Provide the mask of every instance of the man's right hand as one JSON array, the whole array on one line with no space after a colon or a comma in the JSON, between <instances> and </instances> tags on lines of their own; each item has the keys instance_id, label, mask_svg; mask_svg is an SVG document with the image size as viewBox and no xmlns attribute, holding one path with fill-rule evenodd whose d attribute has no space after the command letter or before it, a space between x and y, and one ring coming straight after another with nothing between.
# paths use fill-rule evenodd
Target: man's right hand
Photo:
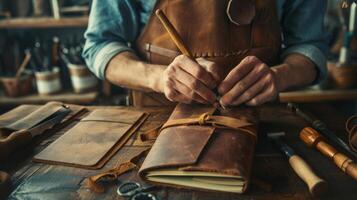
<instances>
[{"instance_id":1,"label":"man's right hand","mask_svg":"<svg viewBox=\"0 0 357 200\"><path fill-rule=\"evenodd\" d=\"M216 101L216 97L213 90L218 84L219 78L217 71L217 67L215 63L202 58L197 59L198 64L192 60L188 57L183 55L179 55L174 60L165 70L162 77L163 91L166 97L171 101L175 102L179 102L189 104L193 102L197 102L205 104L211 104Z\"/></svg>"}]
</instances>

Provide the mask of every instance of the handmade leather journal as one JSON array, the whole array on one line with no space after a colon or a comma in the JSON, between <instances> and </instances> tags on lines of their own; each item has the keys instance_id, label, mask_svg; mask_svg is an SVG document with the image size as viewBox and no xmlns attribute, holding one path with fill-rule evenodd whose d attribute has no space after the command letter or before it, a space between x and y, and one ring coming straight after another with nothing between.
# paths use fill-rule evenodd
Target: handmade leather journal
<instances>
[{"instance_id":1,"label":"handmade leather journal","mask_svg":"<svg viewBox=\"0 0 357 200\"><path fill-rule=\"evenodd\" d=\"M211 107L201 107L179 104L175 109L168 120L161 129L160 133L140 169L139 174L142 178L150 182L174 186L226 192L243 193L247 188L250 178L250 174L257 137L257 118L254 110L250 108L238 107L219 111L218 109Z\"/></svg>"}]
</instances>

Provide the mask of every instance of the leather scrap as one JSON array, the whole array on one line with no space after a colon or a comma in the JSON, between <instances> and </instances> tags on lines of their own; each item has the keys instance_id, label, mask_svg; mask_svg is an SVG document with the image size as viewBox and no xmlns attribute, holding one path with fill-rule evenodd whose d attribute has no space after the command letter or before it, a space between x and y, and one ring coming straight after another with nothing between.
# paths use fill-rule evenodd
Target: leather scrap
<instances>
[{"instance_id":1,"label":"leather scrap","mask_svg":"<svg viewBox=\"0 0 357 200\"><path fill-rule=\"evenodd\" d=\"M101 180L106 179L110 181L115 181L121 175L129 171L136 169L138 169L138 167L135 163L142 157L147 154L148 150L148 148L139 148L132 147L132 152L128 151L119 152L119 153L123 153L127 154L120 157L124 157L131 156L133 157L128 159L130 160L125 161L120 158L119 157L115 167L106 171L89 177L86 181L87 187L93 191L97 193L102 193L106 190L105 189L100 183Z\"/></svg>"},{"instance_id":2,"label":"leather scrap","mask_svg":"<svg viewBox=\"0 0 357 200\"><path fill-rule=\"evenodd\" d=\"M136 168L137 168L137 165L131 162L127 162L121 164L115 168L109 170L105 172L101 173L97 175L92 176L87 179L87 186L93 191L97 193L103 193L105 190L105 188L101 185L97 183L102 179L106 178L112 180L112 181L116 180L119 176L127 172Z\"/></svg>"}]
</instances>

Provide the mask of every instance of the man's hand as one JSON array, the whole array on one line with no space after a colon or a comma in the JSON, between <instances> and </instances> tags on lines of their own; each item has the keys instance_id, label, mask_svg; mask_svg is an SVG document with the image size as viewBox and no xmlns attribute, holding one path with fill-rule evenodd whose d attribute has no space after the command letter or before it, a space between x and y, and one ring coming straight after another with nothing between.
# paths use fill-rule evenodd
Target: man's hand
<instances>
[{"instance_id":1,"label":"man's hand","mask_svg":"<svg viewBox=\"0 0 357 200\"><path fill-rule=\"evenodd\" d=\"M222 95L220 102L223 105L238 105L244 103L251 106L258 105L262 104L268 101L275 99L278 95L279 90L277 84L274 71L271 69L264 63L254 56L248 56L239 63L227 76L221 83L218 88L218 92Z\"/></svg>"},{"instance_id":2,"label":"man's hand","mask_svg":"<svg viewBox=\"0 0 357 200\"><path fill-rule=\"evenodd\" d=\"M197 60L198 64L186 56L180 55L166 68L163 74L162 81L163 87L163 91L166 97L171 101L184 103L189 104L193 102L193 101L205 104L213 104L216 100L216 96L212 90L216 87L219 78L217 74L217 68L216 64L210 61L201 58Z\"/></svg>"}]
</instances>

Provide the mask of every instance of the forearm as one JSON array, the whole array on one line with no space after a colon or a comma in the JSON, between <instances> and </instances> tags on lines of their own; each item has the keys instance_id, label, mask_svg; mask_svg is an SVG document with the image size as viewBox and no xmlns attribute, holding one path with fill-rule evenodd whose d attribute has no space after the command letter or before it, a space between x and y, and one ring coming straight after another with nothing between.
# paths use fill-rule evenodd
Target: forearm
<instances>
[{"instance_id":1,"label":"forearm","mask_svg":"<svg viewBox=\"0 0 357 200\"><path fill-rule=\"evenodd\" d=\"M299 54L291 54L286 57L281 65L276 66L272 67L272 69L275 75L278 89L279 92L284 91L291 88L305 86L310 84L316 79L317 73L316 66L311 60L304 56Z\"/></svg>"},{"instance_id":2,"label":"forearm","mask_svg":"<svg viewBox=\"0 0 357 200\"><path fill-rule=\"evenodd\" d=\"M111 59L111 60L108 64L105 74L106 79L110 82L116 85L123 87L134 89L142 90L159 92L163 92L163 87L161 82L161 78L163 75L164 70L167 66L149 64L142 61L134 54L130 52L122 52Z\"/></svg>"}]
</instances>

